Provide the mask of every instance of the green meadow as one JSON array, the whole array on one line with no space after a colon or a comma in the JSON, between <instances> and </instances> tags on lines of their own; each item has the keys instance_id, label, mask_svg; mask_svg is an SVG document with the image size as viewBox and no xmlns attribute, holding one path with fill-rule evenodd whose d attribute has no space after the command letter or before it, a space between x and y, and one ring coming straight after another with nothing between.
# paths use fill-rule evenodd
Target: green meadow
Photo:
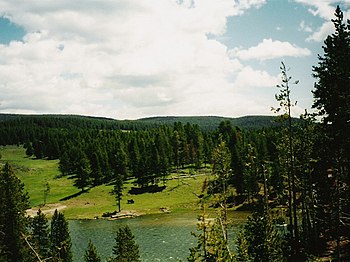
<instances>
[{"instance_id":1,"label":"green meadow","mask_svg":"<svg viewBox=\"0 0 350 262\"><path fill-rule=\"evenodd\" d=\"M91 188L85 192L81 193L74 185L74 180L67 177L60 177L60 173L58 167L58 160L47 160L31 158L26 156L24 148L16 146L8 146L0 148L1 156L0 163L9 162L13 168L16 174L25 185L25 189L29 195L32 208L40 208L43 210L53 210L60 206L67 219L92 219L96 217L101 217L104 212L112 212L117 209L117 204L114 196L111 192L114 186L110 185L103 185ZM133 195L128 192L133 185L131 180L125 182L123 192L123 198L121 204L122 210L129 210L139 214L149 214L162 213L161 209L177 213L188 212L198 212L198 195L200 194L203 182L209 171L202 172L196 176L190 174L189 170L182 170L182 175L188 174L186 177L178 178L177 174L172 174L173 179L166 180L166 189L161 192L155 193L146 193ZM47 182L50 189L46 199L46 204L44 207L44 192ZM134 199L134 204L127 204L127 199Z\"/></svg>"}]
</instances>

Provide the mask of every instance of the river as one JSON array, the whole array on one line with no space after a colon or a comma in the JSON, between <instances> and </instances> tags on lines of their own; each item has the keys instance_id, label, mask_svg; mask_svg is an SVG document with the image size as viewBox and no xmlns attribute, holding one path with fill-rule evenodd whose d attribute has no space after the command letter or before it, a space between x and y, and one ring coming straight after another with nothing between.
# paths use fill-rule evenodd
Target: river
<instances>
[{"instance_id":1,"label":"river","mask_svg":"<svg viewBox=\"0 0 350 262\"><path fill-rule=\"evenodd\" d=\"M131 219L126 219L110 221L106 220L70 220L69 225L73 246L72 246L74 261L80 262L84 261L84 253L87 248L90 238L96 247L99 254L104 262L107 257L112 256L112 249L115 244L115 240L117 229L123 225L127 224L131 229L140 248L141 260L146 262L165 261L186 261L186 258L189 254L189 248L196 244L196 238L191 235L191 231L195 231L197 221L195 213L171 214L160 214L143 216ZM240 216L234 224L238 225L243 223L242 217ZM234 229L231 233L231 239L235 238L232 235L237 230Z\"/></svg>"}]
</instances>

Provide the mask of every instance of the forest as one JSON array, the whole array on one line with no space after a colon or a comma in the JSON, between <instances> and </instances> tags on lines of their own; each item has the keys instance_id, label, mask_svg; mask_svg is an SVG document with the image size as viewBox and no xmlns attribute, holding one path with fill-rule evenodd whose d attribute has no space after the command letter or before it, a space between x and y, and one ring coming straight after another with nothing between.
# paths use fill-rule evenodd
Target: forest
<instances>
[{"instance_id":1,"label":"forest","mask_svg":"<svg viewBox=\"0 0 350 262\"><path fill-rule=\"evenodd\" d=\"M297 119L292 117L291 110L297 101L291 101L292 86L299 83L291 76L287 64L281 63L281 82L277 85L276 98L280 107L271 109L276 113L275 117L251 117L247 123L236 124L229 119L213 118L155 118L119 121L110 119L61 115L0 115L0 145L23 145L28 156L38 159L58 159L61 176L73 178L76 187L83 192L88 189L103 184L113 184L117 203L122 199L123 182L133 180L136 188L140 193L161 190L170 174L186 168L198 173L204 167L210 167L212 174L211 179L205 181L198 204L201 209L198 219L198 229L194 234L198 243L193 247L189 247L188 261L327 261L319 259L326 258L333 261L350 261L350 137L350 21L343 21L343 14L338 6L333 21L335 32L327 37L323 46L324 54L318 57L318 64L313 67L313 75L315 79L313 113L306 112ZM64 215L56 210L49 229L47 218L40 212L32 219L26 218L25 211L29 206L28 197L21 182L16 176L10 165L6 164L0 170L0 261L72 261L70 250L71 244ZM140 261L137 245L129 228L125 227L118 232L111 261ZM235 240L236 250L230 250L228 236L229 221L226 210L238 208L251 211L251 215ZM92 240L87 250L85 261L100 261ZM207 220L206 208L214 208L218 214L215 220ZM278 229L285 225L286 231Z\"/></svg>"}]
</instances>

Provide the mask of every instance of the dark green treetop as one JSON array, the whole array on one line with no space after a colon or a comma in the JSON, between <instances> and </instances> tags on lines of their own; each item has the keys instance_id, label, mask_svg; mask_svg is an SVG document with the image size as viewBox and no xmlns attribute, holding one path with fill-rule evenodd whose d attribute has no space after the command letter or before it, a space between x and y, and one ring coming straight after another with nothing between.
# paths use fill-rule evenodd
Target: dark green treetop
<instances>
[{"instance_id":1,"label":"dark green treetop","mask_svg":"<svg viewBox=\"0 0 350 262\"><path fill-rule=\"evenodd\" d=\"M0 245L0 255L1 261L25 261L27 246L24 240L26 233L26 229L28 221L25 215L25 211L29 206L27 193L24 192L24 185L15 175L12 169L7 162L4 167L0 167Z\"/></svg>"},{"instance_id":2,"label":"dark green treetop","mask_svg":"<svg viewBox=\"0 0 350 262\"><path fill-rule=\"evenodd\" d=\"M112 261L119 262L136 262L140 261L139 248L134 239L135 237L132 233L131 228L130 230L129 226L125 225L125 226L118 229L117 235L115 239L116 240L116 244L113 249L113 253L115 256Z\"/></svg>"},{"instance_id":3,"label":"dark green treetop","mask_svg":"<svg viewBox=\"0 0 350 262\"><path fill-rule=\"evenodd\" d=\"M50 236L52 247L51 246L52 257L58 261L69 262L73 261L72 258L71 245L72 247L71 240L68 225L68 223L65 218L63 214L55 210L54 214L51 221L51 232Z\"/></svg>"},{"instance_id":4,"label":"dark green treetop","mask_svg":"<svg viewBox=\"0 0 350 262\"><path fill-rule=\"evenodd\" d=\"M84 257L84 261L87 262L100 262L101 260L100 256L98 255L96 247L94 245L90 239L88 246L88 247L85 253Z\"/></svg>"},{"instance_id":5,"label":"dark green treetop","mask_svg":"<svg viewBox=\"0 0 350 262\"><path fill-rule=\"evenodd\" d=\"M35 250L42 259L47 258L50 256L50 238L49 234L48 221L44 213L39 209L36 216L32 219L31 224L32 231L31 236L31 241Z\"/></svg>"}]
</instances>

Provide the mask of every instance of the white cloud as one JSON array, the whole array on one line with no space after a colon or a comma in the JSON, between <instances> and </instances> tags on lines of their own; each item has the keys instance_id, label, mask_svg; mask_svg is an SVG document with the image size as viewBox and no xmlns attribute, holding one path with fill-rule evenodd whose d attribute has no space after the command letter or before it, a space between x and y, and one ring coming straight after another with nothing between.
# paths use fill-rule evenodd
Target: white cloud
<instances>
[{"instance_id":1,"label":"white cloud","mask_svg":"<svg viewBox=\"0 0 350 262\"><path fill-rule=\"evenodd\" d=\"M235 86L239 88L256 87L275 87L279 80L278 77L269 75L267 72L259 70L255 70L248 66L246 67L245 67L239 72L235 81Z\"/></svg>"},{"instance_id":2,"label":"white cloud","mask_svg":"<svg viewBox=\"0 0 350 262\"><path fill-rule=\"evenodd\" d=\"M334 0L311 1L307 0L294 0L295 2L300 3L304 5L309 6L309 12L314 16L320 17L324 20L323 24L314 32L310 32L310 36L305 40L310 41L321 42L325 40L325 38L329 35L334 31L334 27L331 21L334 17L335 8L338 3L342 9L344 13L344 21L350 18L350 10L345 9L343 8L349 7L350 1L348 0L340 0L342 1ZM307 30L304 31L308 32ZM303 28L306 29L308 28Z\"/></svg>"},{"instance_id":3,"label":"white cloud","mask_svg":"<svg viewBox=\"0 0 350 262\"><path fill-rule=\"evenodd\" d=\"M313 32L313 30L311 26L306 24L306 23L305 21L301 21L299 25L299 31L301 31L309 33Z\"/></svg>"},{"instance_id":4,"label":"white cloud","mask_svg":"<svg viewBox=\"0 0 350 262\"><path fill-rule=\"evenodd\" d=\"M310 41L321 42L325 40L327 36L334 32L334 26L332 22L331 21L329 22L324 22L320 28L307 37L306 41Z\"/></svg>"},{"instance_id":5,"label":"white cloud","mask_svg":"<svg viewBox=\"0 0 350 262\"><path fill-rule=\"evenodd\" d=\"M230 51L230 55L233 57L237 57L242 60L248 60L252 59L263 60L267 60L285 57L289 56L292 57L300 57L307 56L311 55L311 51L306 48L302 48L288 42L283 42L276 40L269 39L265 39L256 46L252 47L248 49L235 49Z\"/></svg>"},{"instance_id":6,"label":"white cloud","mask_svg":"<svg viewBox=\"0 0 350 262\"><path fill-rule=\"evenodd\" d=\"M13 22L23 27L28 32L21 42L14 41L7 45L0 45L0 76L2 80L0 84L0 110L4 112L57 113L72 113L107 116L122 118L132 118L150 115L171 114L216 114L236 115L240 109L232 105L231 101L244 105L243 96L238 94L233 85L251 87L270 84L272 78L265 72L246 68L236 59L229 56L226 46L213 39L208 39L207 34L220 35L226 31L227 17L243 14L248 8L258 8L265 4L266 0L245 0L237 1L225 0L177 1L173 0L151 1L126 0L114 1L29 1L9 0L0 2L0 10Z\"/></svg>"}]
</instances>

